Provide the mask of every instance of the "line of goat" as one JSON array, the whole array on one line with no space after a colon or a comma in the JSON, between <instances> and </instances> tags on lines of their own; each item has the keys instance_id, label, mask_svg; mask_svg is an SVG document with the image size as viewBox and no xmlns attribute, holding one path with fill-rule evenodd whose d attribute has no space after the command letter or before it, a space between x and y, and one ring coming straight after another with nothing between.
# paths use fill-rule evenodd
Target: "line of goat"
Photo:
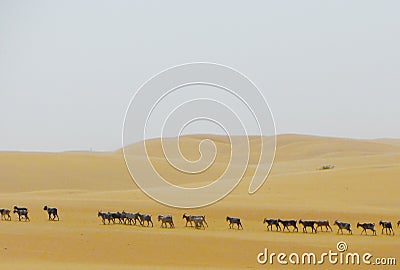
<instances>
[{"instance_id":1,"label":"line of goat","mask_svg":"<svg viewBox=\"0 0 400 270\"><path fill-rule=\"evenodd\" d=\"M98 211L98 216L101 220L103 224L114 224L137 225L138 222L142 226L153 227L154 225L152 220L151 215L146 214L134 213L124 212L126 211L118 212L106 212ZM185 213L181 218L186 220L186 228L188 225L197 229L205 229L206 225L208 228L208 223L207 223L204 215L198 216L188 215ZM158 222L161 222L161 228L175 228L172 215L157 215Z\"/></svg>"},{"instance_id":2,"label":"line of goat","mask_svg":"<svg viewBox=\"0 0 400 270\"><path fill-rule=\"evenodd\" d=\"M275 231L280 231L285 232L286 228L289 233L292 226L292 232L299 232L297 224L302 225L302 229L304 233L308 233L310 229L310 233L317 233L319 228L320 228L322 232L324 227L328 231L333 231L330 225L328 220L291 220L271 219L265 218L263 221L264 224L267 224L266 229L272 231L275 226ZM357 228L362 228L361 235L364 233L368 236L368 231L372 231L372 235L376 235L375 223L363 223L357 222ZM381 226L381 234L394 235L394 231L393 229L392 222L388 221L380 221L378 226ZM337 219L334 224L337 228L337 235L340 231L342 235L344 229L348 234L352 234L351 224L346 222L339 222ZM400 219L397 223L398 228L400 225Z\"/></svg>"},{"instance_id":3,"label":"line of goat","mask_svg":"<svg viewBox=\"0 0 400 270\"><path fill-rule=\"evenodd\" d=\"M153 228L153 223L151 217L151 215L136 213L129 213L124 211L120 212L106 212L98 211L98 217L102 218L102 223L105 224L114 224L118 222L119 224L123 224L136 225L138 221L140 225L144 226L144 223L147 222L147 226L152 226Z\"/></svg>"},{"instance_id":4,"label":"line of goat","mask_svg":"<svg viewBox=\"0 0 400 270\"><path fill-rule=\"evenodd\" d=\"M13 213L18 215L18 221L26 221L24 222L30 221L28 208L24 207L13 206ZM51 221L59 221L58 211L57 208L54 208L46 206L42 209L48 213L48 219ZM9 209L1 208L0 210L1 220L10 221L11 221L11 214L10 216L11 210Z\"/></svg>"},{"instance_id":5,"label":"line of goat","mask_svg":"<svg viewBox=\"0 0 400 270\"><path fill-rule=\"evenodd\" d=\"M328 220L288 220L264 218L263 223L268 231L278 231L285 232L286 229L289 232L299 232L298 224L302 226L303 233L317 233L319 228L322 232L324 228L326 232L333 231ZM106 212L98 211L98 215L101 219L103 224L122 224L137 225L138 222L141 226L154 227L151 214L145 214L124 212ZM185 227L189 226L198 229L204 229L209 226L204 215L187 215L185 212L182 217L186 222ZM14 206L12 212L18 216L18 221L30 221L28 208L22 207ZM158 215L157 219L161 224L161 228L175 228L172 215ZM375 227L375 223L362 223L358 222L356 227L361 229L361 234L368 235L369 230L373 235L377 235ZM381 234L395 235L392 222L388 221L380 221L379 225L381 228ZM240 218L227 216L226 219L230 229L234 229L235 227L239 230L244 228ZM351 224L346 222L340 222L336 220L333 225L338 227L337 234L344 234L343 230L347 231L348 234L352 234ZM49 221L59 221L59 217L57 208L46 206L42 209L47 212ZM7 221L11 221L11 210L3 208L0 209L1 220ZM397 223L397 227L400 227L400 219Z\"/></svg>"}]
</instances>

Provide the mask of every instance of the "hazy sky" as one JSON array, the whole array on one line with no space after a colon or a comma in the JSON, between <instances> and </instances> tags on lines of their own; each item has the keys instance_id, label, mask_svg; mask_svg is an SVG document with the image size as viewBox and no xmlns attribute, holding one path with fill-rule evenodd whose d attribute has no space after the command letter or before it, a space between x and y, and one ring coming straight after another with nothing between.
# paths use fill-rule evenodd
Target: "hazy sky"
<instances>
[{"instance_id":1,"label":"hazy sky","mask_svg":"<svg viewBox=\"0 0 400 270\"><path fill-rule=\"evenodd\" d=\"M122 147L122 125L125 112L132 96L147 79L168 67L194 61L214 62L230 66L247 75L262 91L272 109L278 133L299 133L357 138L400 137L400 15L400 2L396 1L151 1L0 1L0 150L45 150L52 151L77 149L112 150Z\"/></svg>"}]
</instances>

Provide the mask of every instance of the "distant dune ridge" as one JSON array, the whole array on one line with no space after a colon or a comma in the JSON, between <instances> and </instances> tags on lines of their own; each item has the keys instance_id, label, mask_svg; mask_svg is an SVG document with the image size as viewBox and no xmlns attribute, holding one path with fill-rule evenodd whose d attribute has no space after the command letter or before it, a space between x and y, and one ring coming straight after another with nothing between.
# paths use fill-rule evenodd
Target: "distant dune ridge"
<instances>
[{"instance_id":1,"label":"distant dune ridge","mask_svg":"<svg viewBox=\"0 0 400 270\"><path fill-rule=\"evenodd\" d=\"M85 190L118 190L135 189L125 165L121 149L114 152L97 153L93 152L37 153L11 152L0 152L1 177L4 181L3 186L5 192L26 192L40 190L62 189ZM385 140L359 140L288 134L277 136L277 148L275 158L275 163L302 161L314 161L316 168L328 163L334 163L335 160L353 157L368 158L366 157L394 155L400 153L400 140L391 139ZM198 147L202 139L211 139L217 147L217 158L211 168L204 173L190 177L194 183L211 181L223 172L229 159L230 153L229 139L225 136L209 135L192 135L180 137L180 144L182 153L188 160L196 160L201 156ZM189 178L187 174L183 174L169 166L164 157L160 139L153 139L146 142L147 149L154 166L161 174L165 172L172 181L182 184ZM260 137L253 136L249 139L252 151L250 155L249 167L256 165L258 161ZM125 153L135 155L136 143L125 148ZM176 138L164 139L164 143L175 143ZM143 162L144 157L138 156L136 162ZM205 149L210 151L214 149Z\"/></svg>"},{"instance_id":2,"label":"distant dune ridge","mask_svg":"<svg viewBox=\"0 0 400 270\"><path fill-rule=\"evenodd\" d=\"M250 137L251 152L249 165L243 180L235 190L223 200L206 208L185 211L160 205L143 194L133 182L126 167L121 149L108 153L85 152L45 153L0 152L0 177L1 181L0 208L12 208L13 204L30 208L30 223L17 223L14 214L10 222L0 221L0 266L16 269L56 267L63 269L66 262L78 269L119 268L174 268L176 264L183 269L213 267L219 269L257 267L256 256L266 245L271 250L277 251L291 247L297 251L326 251L333 248L341 238L334 232L311 235L265 232L262 222L263 218L329 219L332 225L335 218L352 223L354 235L345 239L352 250L372 252L387 256L396 254L400 247L400 231L396 227L394 237L382 237L379 232L377 237L359 237L359 232L355 226L358 221L370 221L378 224L380 219L389 220L395 223L400 219L400 197L398 193L400 185L400 140L392 139L362 140L289 134L277 136L276 160L267 181L256 194L249 196L247 190L259 153L260 136ZM181 151L188 160L196 160L200 157L199 142L204 139L211 139L219 152L214 163L206 172L192 176L173 170L164 158L159 138L146 141L151 161L156 168L173 183L190 187L200 186L211 182L222 173L229 159L230 147L228 137L212 135L192 135L180 137ZM97 216L97 210L110 211L139 211L154 215L173 214L176 229L162 230L156 221L153 228L114 226L103 226ZM182 217L183 212L206 215L210 227L201 232L185 229ZM238 216L242 219L244 230L239 233L230 231L225 220L226 215ZM60 223L48 223L44 205L50 205L59 208ZM135 155L136 144L126 147L126 153L137 162L145 162L145 157ZM335 165L333 170L318 170L322 165ZM177 138L168 138L165 143L175 143ZM337 269L341 267L328 266L323 269ZM194 240L198 242L196 247L189 243ZM276 264L268 268L280 268Z\"/></svg>"}]
</instances>

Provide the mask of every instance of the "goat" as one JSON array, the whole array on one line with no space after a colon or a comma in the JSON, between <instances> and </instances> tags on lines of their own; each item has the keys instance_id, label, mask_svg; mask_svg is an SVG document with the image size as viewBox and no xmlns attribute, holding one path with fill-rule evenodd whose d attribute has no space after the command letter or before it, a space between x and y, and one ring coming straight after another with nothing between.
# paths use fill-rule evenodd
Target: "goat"
<instances>
[{"instance_id":1,"label":"goat","mask_svg":"<svg viewBox=\"0 0 400 270\"><path fill-rule=\"evenodd\" d=\"M107 213L111 215L111 222L112 220L115 225L115 220L118 219L118 223L120 224L124 223L125 218L123 216L120 212L112 213L109 212Z\"/></svg>"},{"instance_id":2,"label":"goat","mask_svg":"<svg viewBox=\"0 0 400 270\"><path fill-rule=\"evenodd\" d=\"M280 227L278 219L270 219L264 218L263 223L263 224L267 223L267 227L266 227L268 231L271 230L272 232L272 226L275 226L277 231L281 231L281 227Z\"/></svg>"},{"instance_id":3,"label":"goat","mask_svg":"<svg viewBox=\"0 0 400 270\"><path fill-rule=\"evenodd\" d=\"M29 217L28 216L28 211L25 207L25 209L14 209L13 213L17 213L18 214L18 218L20 222L22 217L26 220L24 221L30 221Z\"/></svg>"},{"instance_id":4,"label":"goat","mask_svg":"<svg viewBox=\"0 0 400 270\"><path fill-rule=\"evenodd\" d=\"M48 215L48 219L51 220L55 220L56 216L58 221L59 221L58 211L57 208L51 208L46 205L47 206L44 206L43 210L46 211L47 211Z\"/></svg>"},{"instance_id":5,"label":"goat","mask_svg":"<svg viewBox=\"0 0 400 270\"><path fill-rule=\"evenodd\" d=\"M145 220L147 222L147 226L148 228L150 224L150 222L152 227L153 227L153 223L151 217L151 215L145 214L141 214L137 213L140 221L140 223L143 227L144 225Z\"/></svg>"},{"instance_id":6,"label":"goat","mask_svg":"<svg viewBox=\"0 0 400 270\"><path fill-rule=\"evenodd\" d=\"M186 223L185 226L186 228L189 222L191 227L192 226L193 216L189 216L191 215L187 216L185 212L182 217L182 219L186 219Z\"/></svg>"},{"instance_id":7,"label":"goat","mask_svg":"<svg viewBox=\"0 0 400 270\"><path fill-rule=\"evenodd\" d=\"M243 230L243 226L242 226L240 218L236 218L227 216L226 219L227 222L228 220L229 224L229 228L232 229L234 224L236 224L238 228L239 230L241 226L242 230Z\"/></svg>"},{"instance_id":8,"label":"goat","mask_svg":"<svg viewBox=\"0 0 400 270\"><path fill-rule=\"evenodd\" d=\"M128 213L123 210L120 214L121 214L121 221L122 219L124 224L128 224L132 225L133 222L136 226L136 215L132 213Z\"/></svg>"},{"instance_id":9,"label":"goat","mask_svg":"<svg viewBox=\"0 0 400 270\"><path fill-rule=\"evenodd\" d=\"M201 215L197 216L191 216L191 218L193 221L194 222L195 220L200 221L201 219L201 223L203 224L204 227L204 223L208 228L208 223L206 222L205 215Z\"/></svg>"},{"instance_id":10,"label":"goat","mask_svg":"<svg viewBox=\"0 0 400 270\"><path fill-rule=\"evenodd\" d=\"M111 214L110 213L106 213L104 212L98 211L98 217L101 217L102 219L102 223L105 224L105 220L108 220L108 223L109 225L112 220Z\"/></svg>"},{"instance_id":11,"label":"goat","mask_svg":"<svg viewBox=\"0 0 400 270\"><path fill-rule=\"evenodd\" d=\"M384 234L383 233L384 228L387 235L388 234L388 230L389 230L389 234L393 234L394 236L394 232L392 227L392 223L390 222L380 221L379 224L380 225L382 226L382 232L380 233Z\"/></svg>"},{"instance_id":12,"label":"goat","mask_svg":"<svg viewBox=\"0 0 400 270\"><path fill-rule=\"evenodd\" d=\"M359 223L358 221L357 226L357 228L362 227L360 228L364 228L363 229L361 233L361 236L363 232L365 232L367 236L367 230L371 230L373 233L373 235L376 235L375 224L376 223Z\"/></svg>"},{"instance_id":13,"label":"goat","mask_svg":"<svg viewBox=\"0 0 400 270\"><path fill-rule=\"evenodd\" d=\"M337 235L338 234L340 229L343 235L343 229L347 230L350 233L348 234L352 234L351 226L350 223L342 222L338 222L336 219L334 225L337 225L338 227Z\"/></svg>"},{"instance_id":14,"label":"goat","mask_svg":"<svg viewBox=\"0 0 400 270\"><path fill-rule=\"evenodd\" d=\"M140 213L138 212L134 214L134 224L136 225L137 220L141 226L143 226L143 222L140 217Z\"/></svg>"},{"instance_id":15,"label":"goat","mask_svg":"<svg viewBox=\"0 0 400 270\"><path fill-rule=\"evenodd\" d=\"M193 226L192 223L193 221L194 223L194 219L198 219L196 220L202 219L202 223L206 224L207 228L208 227L208 223L206 222L205 215L196 216L192 215L186 215L186 213L184 213L182 217L182 219L186 219L186 222L185 227L187 227L187 225L189 222L191 227Z\"/></svg>"},{"instance_id":16,"label":"goat","mask_svg":"<svg viewBox=\"0 0 400 270\"><path fill-rule=\"evenodd\" d=\"M205 229L205 228L204 224L205 220L203 216L193 216L192 221L194 222L196 230L197 229L201 229L201 228Z\"/></svg>"},{"instance_id":17,"label":"goat","mask_svg":"<svg viewBox=\"0 0 400 270\"><path fill-rule=\"evenodd\" d=\"M293 227L293 233L295 229L298 233L297 220L284 220L278 219L278 222L282 224L283 226L283 230L281 231L285 231L285 227L290 233L289 227Z\"/></svg>"},{"instance_id":18,"label":"goat","mask_svg":"<svg viewBox=\"0 0 400 270\"><path fill-rule=\"evenodd\" d=\"M321 231L322 231L322 227L325 227L326 229L326 231L328 231L328 227L332 233L332 229L330 225L328 220L321 220L319 221L315 221L316 225L316 229L317 231L319 227L321 227Z\"/></svg>"},{"instance_id":19,"label":"goat","mask_svg":"<svg viewBox=\"0 0 400 270\"><path fill-rule=\"evenodd\" d=\"M1 219L4 220L11 220L10 212L12 212L8 209L0 209Z\"/></svg>"},{"instance_id":20,"label":"goat","mask_svg":"<svg viewBox=\"0 0 400 270\"><path fill-rule=\"evenodd\" d=\"M397 223L397 227L399 227L400 225L400 219Z\"/></svg>"},{"instance_id":21,"label":"goat","mask_svg":"<svg viewBox=\"0 0 400 270\"><path fill-rule=\"evenodd\" d=\"M158 221L159 221L163 222L161 223L161 227L163 227L167 228L167 224L171 225L170 226L170 228L174 228L173 217L170 215L165 216L161 215L158 216Z\"/></svg>"},{"instance_id":22,"label":"goat","mask_svg":"<svg viewBox=\"0 0 400 270\"><path fill-rule=\"evenodd\" d=\"M303 232L306 233L307 233L307 227L311 227L312 231L313 234L313 232L317 233L317 230L315 228L315 223L317 222L313 221L309 221L311 220L305 221L304 221L300 219L299 222L303 227Z\"/></svg>"}]
</instances>

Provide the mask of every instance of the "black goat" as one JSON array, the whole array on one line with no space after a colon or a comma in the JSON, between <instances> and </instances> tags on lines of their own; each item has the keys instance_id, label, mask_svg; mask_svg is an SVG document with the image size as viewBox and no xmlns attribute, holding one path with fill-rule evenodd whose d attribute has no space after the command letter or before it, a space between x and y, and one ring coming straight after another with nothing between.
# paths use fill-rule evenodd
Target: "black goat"
<instances>
[{"instance_id":1,"label":"black goat","mask_svg":"<svg viewBox=\"0 0 400 270\"><path fill-rule=\"evenodd\" d=\"M319 227L321 227L321 231L322 231L322 227L325 227L327 232L329 227L330 231L332 231L332 229L330 225L328 220L321 220L319 221L315 221L316 225L316 229L317 231Z\"/></svg>"},{"instance_id":2,"label":"black goat","mask_svg":"<svg viewBox=\"0 0 400 270\"><path fill-rule=\"evenodd\" d=\"M1 219L4 220L11 220L10 212L12 212L8 209L0 209Z\"/></svg>"},{"instance_id":3,"label":"black goat","mask_svg":"<svg viewBox=\"0 0 400 270\"><path fill-rule=\"evenodd\" d=\"M167 228L167 224L171 225L170 226L170 228L174 228L173 217L171 215L163 216L164 215L159 215L158 217L158 221L161 221L161 227L163 227Z\"/></svg>"},{"instance_id":4,"label":"black goat","mask_svg":"<svg viewBox=\"0 0 400 270\"><path fill-rule=\"evenodd\" d=\"M390 222L380 221L379 223L382 227L382 235L383 233L384 228L387 235L388 234L388 230L389 230L389 234L393 234L394 236L393 226L392 228L392 223Z\"/></svg>"},{"instance_id":5,"label":"black goat","mask_svg":"<svg viewBox=\"0 0 400 270\"><path fill-rule=\"evenodd\" d=\"M293 233L295 229L298 233L297 220L284 220L278 219L278 222L282 224L283 226L283 230L281 231L285 231L285 227L290 233L289 227L293 227Z\"/></svg>"},{"instance_id":6,"label":"black goat","mask_svg":"<svg viewBox=\"0 0 400 270\"><path fill-rule=\"evenodd\" d=\"M338 226L338 229L337 234L338 234L340 229L343 235L343 229L347 230L350 233L348 234L352 234L351 226L350 223L343 222L339 222L336 220L334 224Z\"/></svg>"},{"instance_id":7,"label":"black goat","mask_svg":"<svg viewBox=\"0 0 400 270\"><path fill-rule=\"evenodd\" d=\"M26 221L30 221L29 217L28 216L28 211L25 207L25 209L14 209L13 213L17 213L18 214L18 218L20 222L22 218L24 218L25 220Z\"/></svg>"},{"instance_id":8,"label":"black goat","mask_svg":"<svg viewBox=\"0 0 400 270\"><path fill-rule=\"evenodd\" d=\"M312 231L310 232L314 233L313 232L317 233L317 231L315 227L315 223L317 222L313 221L309 221L311 220L305 221L304 221L300 219L299 222L303 227L303 232L306 233L307 233L307 227L311 227Z\"/></svg>"},{"instance_id":9,"label":"black goat","mask_svg":"<svg viewBox=\"0 0 400 270\"><path fill-rule=\"evenodd\" d=\"M263 224L267 223L267 230L271 230L272 232L272 227L275 226L277 231L281 231L281 227L280 227L278 219L270 219L264 218L263 223Z\"/></svg>"},{"instance_id":10,"label":"black goat","mask_svg":"<svg viewBox=\"0 0 400 270\"><path fill-rule=\"evenodd\" d=\"M363 229L361 233L361 236L363 232L365 232L367 236L367 230L371 230L373 233L373 235L376 235L375 224L376 223L359 223L358 221L357 226L357 228L361 227Z\"/></svg>"},{"instance_id":11,"label":"black goat","mask_svg":"<svg viewBox=\"0 0 400 270\"><path fill-rule=\"evenodd\" d=\"M44 206L43 210L46 211L47 211L48 215L48 219L54 221L56 217L58 222L59 220L58 212L57 208L53 208L49 207L47 206L48 205Z\"/></svg>"},{"instance_id":12,"label":"black goat","mask_svg":"<svg viewBox=\"0 0 400 270\"><path fill-rule=\"evenodd\" d=\"M147 226L148 228L151 222L151 227L153 227L153 223L151 217L151 215L145 214L139 214L138 212L138 216L140 220L141 225L144 226L144 222L146 221L147 222Z\"/></svg>"},{"instance_id":13,"label":"black goat","mask_svg":"<svg viewBox=\"0 0 400 270\"><path fill-rule=\"evenodd\" d=\"M98 211L98 217L101 217L102 219L102 223L105 224L105 221L108 220L108 223L109 225L112 220L111 214L110 213L106 213L104 212Z\"/></svg>"},{"instance_id":14,"label":"black goat","mask_svg":"<svg viewBox=\"0 0 400 270\"><path fill-rule=\"evenodd\" d=\"M236 224L238 229L242 228L243 231L243 226L242 226L240 218L236 218L227 216L225 220L229 222L229 228L232 229L234 224Z\"/></svg>"}]
</instances>

